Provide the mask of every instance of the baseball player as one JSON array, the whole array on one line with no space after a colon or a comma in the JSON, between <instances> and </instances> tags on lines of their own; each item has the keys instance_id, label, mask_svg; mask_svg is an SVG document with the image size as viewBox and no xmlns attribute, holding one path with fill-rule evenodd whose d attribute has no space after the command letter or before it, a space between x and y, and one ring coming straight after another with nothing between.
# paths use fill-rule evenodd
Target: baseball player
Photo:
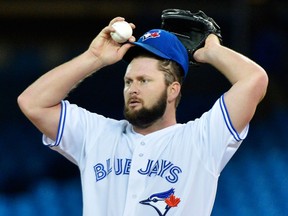
<instances>
[{"instance_id":1,"label":"baseball player","mask_svg":"<svg viewBox=\"0 0 288 216\"><path fill-rule=\"evenodd\" d=\"M239 147L248 132L249 123L255 112L257 105L265 95L268 79L264 70L250 59L220 44L217 36L210 34L205 42L205 46L195 52L194 57L197 62L211 64L231 82L231 88L215 101L214 105L199 118L180 125L176 120L176 110L180 99L182 82L188 73L189 62L186 49L173 33L160 29L153 29L147 32L136 42L135 37L131 36L128 43L120 44L111 39L110 33L114 31L112 24L125 18L115 17L97 36L86 51L73 59L53 69L42 76L26 89L18 98L18 103L22 111L43 134L43 143L63 155L79 167L83 193L83 216L90 216L173 216L207 216L211 214L216 194L218 178L224 167ZM104 68L124 58L129 62L124 78L124 88L123 92L125 105L124 112L125 119L117 120L91 112L72 103L65 99L71 90L88 76L97 72ZM131 27L136 28L131 22ZM109 86L109 80L105 83Z\"/></svg>"}]
</instances>

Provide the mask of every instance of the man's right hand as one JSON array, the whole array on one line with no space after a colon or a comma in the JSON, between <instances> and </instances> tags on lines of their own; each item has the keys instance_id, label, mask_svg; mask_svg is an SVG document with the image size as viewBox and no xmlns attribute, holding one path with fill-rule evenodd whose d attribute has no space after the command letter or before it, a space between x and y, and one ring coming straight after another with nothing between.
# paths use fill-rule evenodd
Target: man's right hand
<instances>
[{"instance_id":1,"label":"man's right hand","mask_svg":"<svg viewBox=\"0 0 288 216\"><path fill-rule=\"evenodd\" d=\"M116 17L110 21L109 25L102 29L102 30L96 37L92 42L89 47L88 52L91 52L103 66L103 67L109 65L113 64L117 62L122 59L124 55L128 50L129 48L133 46L131 43L120 44L116 42L112 39L110 34L113 30L112 24L118 21L122 21L126 20L122 17ZM134 42L136 37L132 36L129 38L129 42ZM132 29L135 29L135 25L132 23L128 23L131 25Z\"/></svg>"}]
</instances>

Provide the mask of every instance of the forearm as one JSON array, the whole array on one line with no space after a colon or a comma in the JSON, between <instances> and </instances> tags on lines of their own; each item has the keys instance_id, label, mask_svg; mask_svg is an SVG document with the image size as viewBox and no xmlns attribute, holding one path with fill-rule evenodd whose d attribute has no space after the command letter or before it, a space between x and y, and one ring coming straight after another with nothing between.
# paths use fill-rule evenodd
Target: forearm
<instances>
[{"instance_id":1,"label":"forearm","mask_svg":"<svg viewBox=\"0 0 288 216\"><path fill-rule=\"evenodd\" d=\"M229 48L218 45L217 44L213 50L211 49L210 55L208 59L209 63L225 76L230 82L233 85L237 82L239 81L251 79L255 76L261 76L266 73L265 72L260 66L245 56L230 49Z\"/></svg>"},{"instance_id":2,"label":"forearm","mask_svg":"<svg viewBox=\"0 0 288 216\"><path fill-rule=\"evenodd\" d=\"M233 95L237 95L237 97L246 97L240 101L254 104L255 109L266 93L268 78L265 70L253 61L245 56L230 49L216 44L216 48L211 52L209 60L211 65L212 65L219 71L229 80L232 85L230 92L233 92Z\"/></svg>"},{"instance_id":3,"label":"forearm","mask_svg":"<svg viewBox=\"0 0 288 216\"><path fill-rule=\"evenodd\" d=\"M99 60L92 54L87 51L75 58L53 69L47 73L42 76L32 84L19 96L18 101L23 102L19 104L24 104L28 109L47 108L52 107L60 103L74 87L86 77L90 75L94 72L98 70L103 66Z\"/></svg>"},{"instance_id":4,"label":"forearm","mask_svg":"<svg viewBox=\"0 0 288 216\"><path fill-rule=\"evenodd\" d=\"M214 35L210 35L206 40L205 47L201 48L195 52L194 57L197 61L204 63L208 63L214 67L228 79L232 85L238 84L234 87L239 87L242 91L246 91L247 95L250 90L256 97L255 90L259 92L259 100L265 95L266 89L267 77L266 73L263 68L250 59L243 55L229 48L220 45L218 38ZM258 88L261 87L261 83L264 83L262 88Z\"/></svg>"}]
</instances>

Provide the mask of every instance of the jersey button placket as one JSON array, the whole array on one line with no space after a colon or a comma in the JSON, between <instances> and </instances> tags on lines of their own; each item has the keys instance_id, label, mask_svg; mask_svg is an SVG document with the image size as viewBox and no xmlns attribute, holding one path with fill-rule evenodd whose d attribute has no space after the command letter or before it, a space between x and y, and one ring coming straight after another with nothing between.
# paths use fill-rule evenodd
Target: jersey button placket
<instances>
[{"instance_id":1,"label":"jersey button placket","mask_svg":"<svg viewBox=\"0 0 288 216\"><path fill-rule=\"evenodd\" d=\"M146 167L148 159L147 159L145 154L145 150L147 146L145 142L144 141L140 141L136 147L135 147L131 165L130 172L128 188L127 194L130 200L130 203L128 200L129 206L125 206L125 211L126 215L132 216L134 211L136 207L139 203L139 194L141 194L145 187L145 182L146 176L141 175L138 171Z\"/></svg>"},{"instance_id":2,"label":"jersey button placket","mask_svg":"<svg viewBox=\"0 0 288 216\"><path fill-rule=\"evenodd\" d=\"M142 142L141 140L140 145L142 147L144 147L146 143L143 141ZM138 155L139 157L143 157L144 156L143 152L140 152ZM140 150L141 149L143 148L140 148Z\"/></svg>"}]
</instances>

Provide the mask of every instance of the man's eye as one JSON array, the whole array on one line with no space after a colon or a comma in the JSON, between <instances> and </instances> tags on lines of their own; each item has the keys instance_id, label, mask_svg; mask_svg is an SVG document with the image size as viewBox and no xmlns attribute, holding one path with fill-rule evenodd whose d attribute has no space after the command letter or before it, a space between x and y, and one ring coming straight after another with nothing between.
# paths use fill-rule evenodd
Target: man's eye
<instances>
[{"instance_id":1,"label":"man's eye","mask_svg":"<svg viewBox=\"0 0 288 216\"><path fill-rule=\"evenodd\" d=\"M126 80L125 83L125 85L130 85L131 83L131 81L130 80Z\"/></svg>"}]
</instances>

